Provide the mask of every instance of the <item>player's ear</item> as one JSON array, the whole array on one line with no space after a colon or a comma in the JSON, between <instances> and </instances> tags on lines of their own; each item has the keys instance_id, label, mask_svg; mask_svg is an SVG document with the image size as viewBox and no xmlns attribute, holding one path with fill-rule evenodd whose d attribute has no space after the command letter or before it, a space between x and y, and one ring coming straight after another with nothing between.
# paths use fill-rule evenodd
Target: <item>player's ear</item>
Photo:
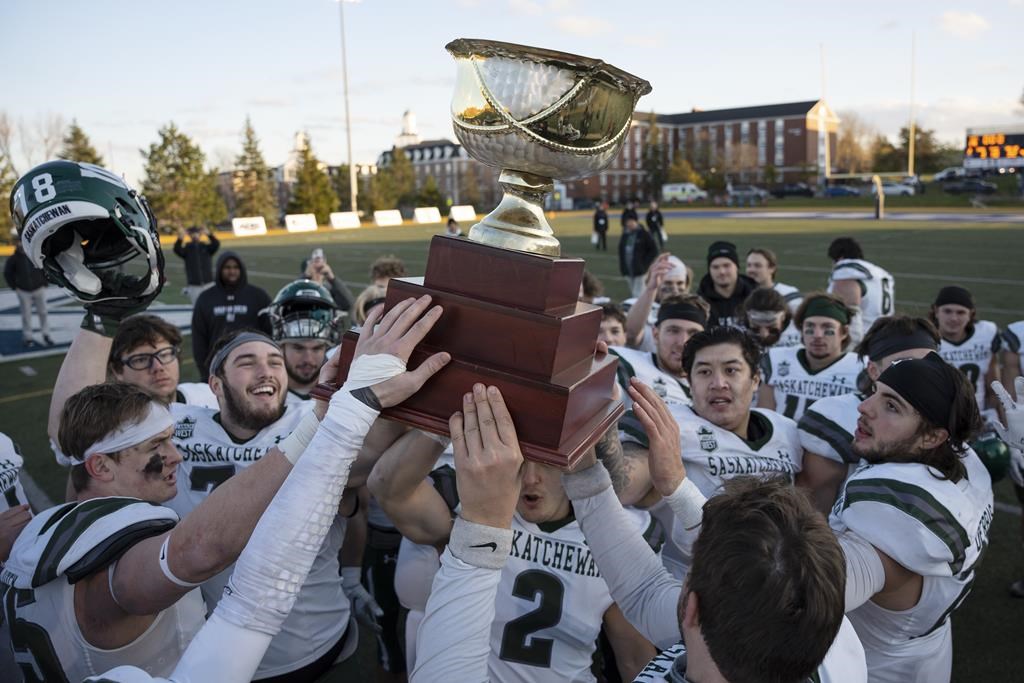
<instances>
[{"instance_id":1,"label":"player's ear","mask_svg":"<svg viewBox=\"0 0 1024 683\"><path fill-rule=\"evenodd\" d=\"M936 428L926 431L921 437L921 441L922 447L926 450L930 450L935 448L949 440L949 432L943 428Z\"/></svg>"},{"instance_id":2,"label":"player's ear","mask_svg":"<svg viewBox=\"0 0 1024 683\"><path fill-rule=\"evenodd\" d=\"M86 459L83 465L91 478L104 482L112 481L114 474L112 467L113 460L108 455L102 454L95 454Z\"/></svg>"},{"instance_id":3,"label":"player's ear","mask_svg":"<svg viewBox=\"0 0 1024 683\"><path fill-rule=\"evenodd\" d=\"M218 376L214 374L211 374L208 381L208 384L212 392L218 397L223 397L223 380Z\"/></svg>"},{"instance_id":4,"label":"player's ear","mask_svg":"<svg viewBox=\"0 0 1024 683\"><path fill-rule=\"evenodd\" d=\"M873 361L869 360L866 367L866 371L872 382L876 382L881 374L878 364Z\"/></svg>"}]
</instances>

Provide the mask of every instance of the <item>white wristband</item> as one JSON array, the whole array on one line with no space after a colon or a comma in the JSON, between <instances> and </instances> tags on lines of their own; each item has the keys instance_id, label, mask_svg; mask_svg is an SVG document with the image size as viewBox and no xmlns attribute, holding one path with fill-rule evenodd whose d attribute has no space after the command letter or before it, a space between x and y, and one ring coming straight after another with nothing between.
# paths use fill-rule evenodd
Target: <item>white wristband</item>
<instances>
[{"instance_id":1,"label":"white wristband","mask_svg":"<svg viewBox=\"0 0 1024 683\"><path fill-rule=\"evenodd\" d=\"M309 410L290 434L278 444L278 448L294 467L315 434L320 422L313 410Z\"/></svg>"},{"instance_id":2,"label":"white wristband","mask_svg":"<svg viewBox=\"0 0 1024 683\"><path fill-rule=\"evenodd\" d=\"M158 561L161 571L167 579L176 585L183 588L194 588L200 586L202 583L195 583L186 581L179 578L175 575L169 567L167 560L170 534L168 534L160 548Z\"/></svg>"},{"instance_id":3,"label":"white wristband","mask_svg":"<svg viewBox=\"0 0 1024 683\"><path fill-rule=\"evenodd\" d=\"M686 529L691 529L699 525L702 521L703 507L707 499L690 479L684 478L677 488L668 496L664 498L677 519Z\"/></svg>"}]
</instances>

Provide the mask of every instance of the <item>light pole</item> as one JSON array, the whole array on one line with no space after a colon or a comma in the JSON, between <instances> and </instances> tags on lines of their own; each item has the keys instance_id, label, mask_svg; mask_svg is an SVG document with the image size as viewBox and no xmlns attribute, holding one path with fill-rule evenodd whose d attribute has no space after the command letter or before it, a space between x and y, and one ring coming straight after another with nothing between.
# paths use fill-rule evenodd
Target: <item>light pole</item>
<instances>
[{"instance_id":1,"label":"light pole","mask_svg":"<svg viewBox=\"0 0 1024 683\"><path fill-rule=\"evenodd\" d=\"M349 102L348 87L344 8L346 0L338 0L340 15L341 47L343 71L343 88L345 111L345 120L347 144L347 157L349 169L351 212L357 212L357 197L358 193L357 174L353 159L352 150L351 120Z\"/></svg>"}]
</instances>

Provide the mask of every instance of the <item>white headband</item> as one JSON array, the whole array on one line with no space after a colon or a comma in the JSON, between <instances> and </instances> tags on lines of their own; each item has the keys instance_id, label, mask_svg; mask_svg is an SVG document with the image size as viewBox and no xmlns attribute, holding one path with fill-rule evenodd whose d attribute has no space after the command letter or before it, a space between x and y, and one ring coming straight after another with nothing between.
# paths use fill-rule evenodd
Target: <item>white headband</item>
<instances>
[{"instance_id":1,"label":"white headband","mask_svg":"<svg viewBox=\"0 0 1024 683\"><path fill-rule=\"evenodd\" d=\"M127 424L109 433L88 448L80 462L83 462L93 455L98 454L111 454L142 443L165 431L175 423L167 408L154 402L150 402L147 414L140 421Z\"/></svg>"}]
</instances>

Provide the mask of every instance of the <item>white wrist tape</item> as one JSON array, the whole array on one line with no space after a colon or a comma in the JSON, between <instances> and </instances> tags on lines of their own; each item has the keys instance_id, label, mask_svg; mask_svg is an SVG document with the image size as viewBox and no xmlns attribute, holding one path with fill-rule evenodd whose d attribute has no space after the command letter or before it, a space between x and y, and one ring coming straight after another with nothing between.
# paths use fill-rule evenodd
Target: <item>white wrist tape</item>
<instances>
[{"instance_id":1,"label":"white wrist tape","mask_svg":"<svg viewBox=\"0 0 1024 683\"><path fill-rule=\"evenodd\" d=\"M123 425L119 428L109 433L86 449L81 462L96 454L111 454L142 443L166 430L175 423L167 408L155 402L151 402L146 413L140 421Z\"/></svg>"},{"instance_id":2,"label":"white wrist tape","mask_svg":"<svg viewBox=\"0 0 1024 683\"><path fill-rule=\"evenodd\" d=\"M159 555L159 565L162 572L167 579L176 585L183 588L194 588L200 586L202 583L194 583L182 580L175 575L168 566L168 550L170 537L169 533L160 548Z\"/></svg>"},{"instance_id":3,"label":"white wrist tape","mask_svg":"<svg viewBox=\"0 0 1024 683\"><path fill-rule=\"evenodd\" d=\"M436 442L442 446L442 448L447 449L451 444L451 438L447 436L423 430L416 430L422 435Z\"/></svg>"},{"instance_id":4,"label":"white wrist tape","mask_svg":"<svg viewBox=\"0 0 1024 683\"><path fill-rule=\"evenodd\" d=\"M278 444L278 448L294 467L315 434L320 422L313 410L309 410L304 416L289 436Z\"/></svg>"},{"instance_id":5,"label":"white wrist tape","mask_svg":"<svg viewBox=\"0 0 1024 683\"><path fill-rule=\"evenodd\" d=\"M343 388L347 391L373 385L391 378L400 374L406 370L406 364L398 357L388 354L361 355L353 361Z\"/></svg>"},{"instance_id":6,"label":"white wrist tape","mask_svg":"<svg viewBox=\"0 0 1024 683\"><path fill-rule=\"evenodd\" d=\"M680 485L668 496L664 498L672 510L676 519L687 529L691 529L699 525L702 521L703 507L707 499L704 495L690 479L684 478Z\"/></svg>"}]
</instances>

